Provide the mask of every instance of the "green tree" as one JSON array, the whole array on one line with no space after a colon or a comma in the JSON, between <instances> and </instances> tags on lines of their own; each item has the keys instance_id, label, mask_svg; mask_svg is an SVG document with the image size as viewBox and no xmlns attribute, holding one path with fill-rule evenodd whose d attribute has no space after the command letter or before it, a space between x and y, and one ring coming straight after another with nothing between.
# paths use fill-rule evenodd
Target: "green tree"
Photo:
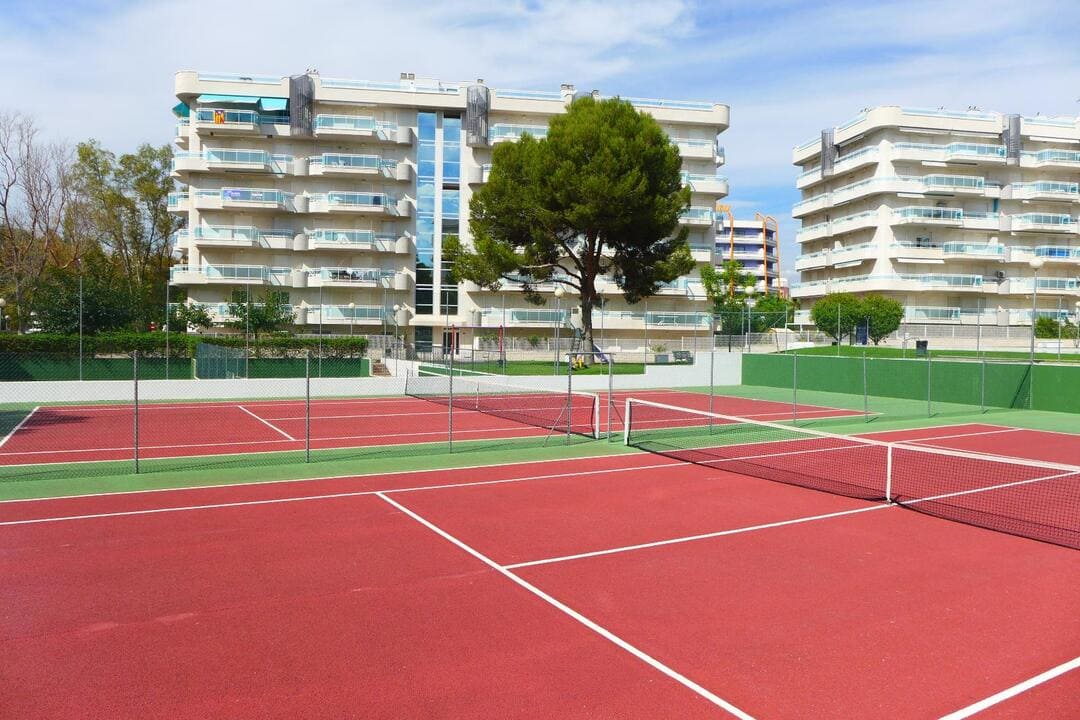
<instances>
[{"instance_id":1,"label":"green tree","mask_svg":"<svg viewBox=\"0 0 1080 720\"><path fill-rule=\"evenodd\" d=\"M719 271L711 265L701 267L700 274L707 296L716 305L736 295L735 291L744 289L755 284L756 280L755 276L746 272L740 262L733 260L726 260Z\"/></svg>"},{"instance_id":2,"label":"green tree","mask_svg":"<svg viewBox=\"0 0 1080 720\"><path fill-rule=\"evenodd\" d=\"M868 326L868 335L875 345L879 344L881 340L897 330L904 316L904 306L896 300L876 294L869 294L861 299L861 313L866 318Z\"/></svg>"},{"instance_id":3,"label":"green tree","mask_svg":"<svg viewBox=\"0 0 1080 720\"><path fill-rule=\"evenodd\" d=\"M793 321L794 305L790 300L786 299L775 293L770 293L757 297L751 312L753 332L765 332L771 329L784 328L788 323Z\"/></svg>"},{"instance_id":4,"label":"green tree","mask_svg":"<svg viewBox=\"0 0 1080 720\"><path fill-rule=\"evenodd\" d=\"M89 334L127 327L132 320L130 299L126 295L126 285L120 272L98 249L91 249L78 261L63 267L50 267L34 293L32 306L38 328L47 333L72 334L79 332L80 320L80 275L82 282L82 306L81 321L83 332Z\"/></svg>"},{"instance_id":5,"label":"green tree","mask_svg":"<svg viewBox=\"0 0 1080 720\"><path fill-rule=\"evenodd\" d=\"M810 313L812 320L819 331L833 338L838 343L842 342L843 338L853 333L857 323L864 317L859 299L850 293L831 293L816 301L812 307Z\"/></svg>"},{"instance_id":6,"label":"green tree","mask_svg":"<svg viewBox=\"0 0 1080 720\"><path fill-rule=\"evenodd\" d=\"M169 328L174 332L186 332L188 327L194 327L204 329L209 328L212 324L212 318L204 305L197 303L186 303L180 302L170 308Z\"/></svg>"},{"instance_id":7,"label":"green tree","mask_svg":"<svg viewBox=\"0 0 1080 720\"><path fill-rule=\"evenodd\" d=\"M76 163L73 173L80 204L78 221L97 242L103 251L121 270L125 292L131 303L130 312L135 328L144 329L153 321L164 321L165 286L168 280L171 235L184 222L167 211L167 196L174 184L170 176L171 148L167 145L158 147L142 144L134 153L117 156L93 141L78 145Z\"/></svg>"},{"instance_id":8,"label":"green tree","mask_svg":"<svg viewBox=\"0 0 1080 720\"><path fill-rule=\"evenodd\" d=\"M535 285L552 280L577 291L585 342L593 343L593 309L598 301L596 278L610 274L628 302L635 303L656 293L661 285L693 270L686 229L679 227L679 215L689 206L690 190L682 186L680 153L656 121L621 99L598 101L586 96L573 102L566 113L552 118L546 138L537 140L525 134L519 141L495 146L489 181L474 194L469 207L473 247L465 248L455 236L444 240L443 253L452 264L454 280L466 279L496 291L506 279L522 281L526 299L537 304L544 302Z\"/></svg>"},{"instance_id":9,"label":"green tree","mask_svg":"<svg viewBox=\"0 0 1080 720\"><path fill-rule=\"evenodd\" d=\"M229 305L229 313L234 319L228 322L227 326L243 331L253 333L256 338L262 333L267 333L285 329L293 324L294 317L287 293L277 292L267 292L257 302L253 299L250 292L245 290L235 290Z\"/></svg>"}]
</instances>

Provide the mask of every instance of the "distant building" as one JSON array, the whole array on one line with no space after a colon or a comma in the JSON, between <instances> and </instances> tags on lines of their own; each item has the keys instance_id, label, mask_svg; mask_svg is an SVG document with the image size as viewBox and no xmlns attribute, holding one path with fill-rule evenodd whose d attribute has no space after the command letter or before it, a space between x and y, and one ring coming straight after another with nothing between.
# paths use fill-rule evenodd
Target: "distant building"
<instances>
[{"instance_id":1,"label":"distant building","mask_svg":"<svg viewBox=\"0 0 1080 720\"><path fill-rule=\"evenodd\" d=\"M730 217L721 209L717 214L717 232L715 265L720 269L724 262L731 260L738 261L746 272L758 278L755 288L758 292L764 292L767 287L770 292L783 294L787 291L786 282L780 277L780 260L776 222L761 220L735 219L732 227Z\"/></svg>"},{"instance_id":2,"label":"distant building","mask_svg":"<svg viewBox=\"0 0 1080 720\"><path fill-rule=\"evenodd\" d=\"M794 265L801 278L791 293L807 307L828 292L879 292L905 304L907 322L1030 324L1037 263L1038 314L1067 317L1080 312L1080 134L1080 118L1027 117L980 111L924 110L885 106L871 109L793 149L793 162L802 170L795 183L803 195L791 213L803 224L795 237L800 253Z\"/></svg>"}]
</instances>

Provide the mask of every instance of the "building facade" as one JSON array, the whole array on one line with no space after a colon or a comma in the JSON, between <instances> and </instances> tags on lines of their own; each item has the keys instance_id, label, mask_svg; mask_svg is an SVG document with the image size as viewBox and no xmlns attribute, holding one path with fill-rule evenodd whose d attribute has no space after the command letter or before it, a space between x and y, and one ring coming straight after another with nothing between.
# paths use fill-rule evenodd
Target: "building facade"
<instances>
[{"instance_id":1,"label":"building facade","mask_svg":"<svg viewBox=\"0 0 1080 720\"><path fill-rule=\"evenodd\" d=\"M791 293L807 307L828 292L881 293L904 303L907 322L1021 325L1032 323L1032 301L1037 298L1038 314L1074 319L1080 312L1080 118L1026 117L979 111L924 110L887 106L872 108L794 149L793 162L801 169L796 184L803 197L793 208L793 216L802 222L795 238L800 251L795 266L801 278Z\"/></svg>"},{"instance_id":2,"label":"building facade","mask_svg":"<svg viewBox=\"0 0 1080 720\"><path fill-rule=\"evenodd\" d=\"M580 322L571 288L556 302L557 281L538 288L550 300L540 307L525 302L517 283L506 282L498 292L452 282L441 252L442 238L453 233L469 243L468 206L472 193L487 180L494 144L516 141L524 132L542 138L551 117L564 112L577 93L572 85L551 92L502 90L477 83L444 83L403 74L397 83L327 79L314 72L285 78L184 72L176 74L176 150L173 173L181 188L169 197L169 208L187 219L175 240L182 261L172 269L171 285L186 290L187 302L205 304L218 324L228 321L228 301L250 291L256 301L267 292L287 294L298 331L401 335L421 348L448 344L455 332L458 344L497 332L508 338L549 337L557 326L567 336ZM628 99L661 123L682 152L685 183L692 189L692 205L680 221L689 229L692 252L700 264L713 263L717 229L714 205L728 190L726 180L716 172L724 157L716 137L728 127L729 107L713 103ZM594 321L609 345L697 334L708 327L706 296L696 272L670 284L648 302L627 306L611 277L598 283L605 302Z\"/></svg>"},{"instance_id":3,"label":"building facade","mask_svg":"<svg viewBox=\"0 0 1080 720\"><path fill-rule=\"evenodd\" d=\"M724 262L733 261L739 262L744 271L756 278L755 289L758 293L768 292L787 295L787 285L780 273L779 237L777 224L770 217L758 215L754 220L734 218L723 206L718 206L718 230L715 261L717 267L722 267Z\"/></svg>"}]
</instances>

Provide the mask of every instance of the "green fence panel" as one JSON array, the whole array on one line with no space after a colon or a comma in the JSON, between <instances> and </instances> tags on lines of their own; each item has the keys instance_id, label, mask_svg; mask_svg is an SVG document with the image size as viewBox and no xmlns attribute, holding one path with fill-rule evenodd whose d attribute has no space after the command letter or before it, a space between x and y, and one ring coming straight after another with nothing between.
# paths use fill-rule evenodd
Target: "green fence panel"
<instances>
[{"instance_id":1,"label":"green fence panel","mask_svg":"<svg viewBox=\"0 0 1080 720\"><path fill-rule=\"evenodd\" d=\"M1080 368L1058 365L1035 365L1034 370L1034 387L1033 391L1034 409L1063 412L1080 412Z\"/></svg>"},{"instance_id":2,"label":"green fence panel","mask_svg":"<svg viewBox=\"0 0 1080 720\"><path fill-rule=\"evenodd\" d=\"M79 359L75 357L48 357L17 355L0 355L0 381L60 381L80 379ZM132 361L130 357L101 358L87 357L83 359L81 380L132 380ZM139 379L149 380L166 378L166 358L139 358ZM191 360L174 358L169 361L168 377L174 379L187 379L191 377Z\"/></svg>"},{"instance_id":3,"label":"green fence panel","mask_svg":"<svg viewBox=\"0 0 1080 720\"><path fill-rule=\"evenodd\" d=\"M249 378L302 378L305 374L305 358L253 358L248 361ZM320 363L319 358L311 358L311 371L312 377L338 377L366 377L370 375L369 359L365 358L323 358Z\"/></svg>"}]
</instances>

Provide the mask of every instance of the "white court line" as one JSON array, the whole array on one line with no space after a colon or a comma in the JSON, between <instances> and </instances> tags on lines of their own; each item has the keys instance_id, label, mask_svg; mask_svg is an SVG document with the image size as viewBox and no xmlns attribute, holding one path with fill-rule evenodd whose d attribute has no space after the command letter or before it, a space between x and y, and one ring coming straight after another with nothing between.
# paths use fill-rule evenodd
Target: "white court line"
<instances>
[{"instance_id":1,"label":"white court line","mask_svg":"<svg viewBox=\"0 0 1080 720\"><path fill-rule=\"evenodd\" d=\"M1000 692L966 707L944 716L939 720L963 720L1030 689L1066 673L1080 668L1080 657L1076 657L1051 669Z\"/></svg>"},{"instance_id":2,"label":"white court line","mask_svg":"<svg viewBox=\"0 0 1080 720\"><path fill-rule=\"evenodd\" d=\"M827 519L894 507L890 504L877 504L869 506L830 513L719 531L618 547L588 552L510 564L503 567L513 569L615 554L651 548L684 543L725 536Z\"/></svg>"},{"instance_id":3,"label":"white court line","mask_svg":"<svg viewBox=\"0 0 1080 720\"><path fill-rule=\"evenodd\" d=\"M87 514L71 516L59 516L18 520L0 521L0 527L50 523L68 521L144 515L262 505L279 504L392 493L413 492L493 485L600 474L604 474L689 465L691 463L662 463L650 465L586 470L511 478L440 484L389 489L356 491L292 497L218 503ZM229 486L208 486L212 488Z\"/></svg>"},{"instance_id":4,"label":"white court line","mask_svg":"<svg viewBox=\"0 0 1080 720\"><path fill-rule=\"evenodd\" d=\"M353 473L345 475L321 476L316 477L186 486L143 489L31 498L20 498L0 500L0 505L11 503L45 502L86 498L156 493L179 492L224 488L272 485L397 475L438 473L532 464L558 463L606 459L637 458L641 459L656 458L652 455L627 453L628 454L611 454L589 455L570 458L555 458L517 461L493 464L363 473ZM660 464L638 465L603 470L603 472L612 472L627 469L670 467L686 465L691 463L671 460ZM488 485L494 481L481 481ZM442 486L426 486L433 489ZM594 471L579 471L583 474Z\"/></svg>"},{"instance_id":5,"label":"white court line","mask_svg":"<svg viewBox=\"0 0 1080 720\"><path fill-rule=\"evenodd\" d=\"M302 441L297 439L285 440L267 440L238 441L224 442L158 445L140 445L140 450L172 449L210 447L229 447L247 445L263 445ZM0 457L10 456L88 453L120 451L132 451L133 446L120 447L22 451L6 453L0 452ZM513 427L486 428L454 430L455 435L471 433L497 432L522 432L529 431L529 434L518 436L501 435L490 439L495 440L525 437L542 436L542 429L529 426L515 426ZM312 442L380 438L386 438L385 433L376 435L312 436ZM411 443L390 443L384 444L316 448L320 450L347 450L387 448L397 448ZM392 437L446 436L447 430L441 429L432 431L408 433L395 432ZM173 459L192 459L216 457L209 455L185 455L142 458L146 460ZM22 463L0 464L0 469L28 465L60 465L66 462L54 463ZM118 459L114 458L94 462L114 462ZM253 455L259 453L239 453L245 455ZM238 453L222 453L229 456Z\"/></svg>"},{"instance_id":6,"label":"white court line","mask_svg":"<svg viewBox=\"0 0 1080 720\"><path fill-rule=\"evenodd\" d=\"M597 634L693 692L741 720L755 720L752 716L641 650L615 634L512 572L401 504L383 494L379 493L380 498L406 515L483 563L513 582Z\"/></svg>"},{"instance_id":7,"label":"white court line","mask_svg":"<svg viewBox=\"0 0 1080 720\"><path fill-rule=\"evenodd\" d=\"M29 413L20 420L15 426L0 442L0 447L7 443L27 422L41 406L35 406Z\"/></svg>"},{"instance_id":8,"label":"white court line","mask_svg":"<svg viewBox=\"0 0 1080 720\"><path fill-rule=\"evenodd\" d=\"M297 441L297 439L283 430L272 424L267 420L260 417L241 405L237 405L236 407L273 430L279 433L291 441Z\"/></svg>"}]
</instances>

